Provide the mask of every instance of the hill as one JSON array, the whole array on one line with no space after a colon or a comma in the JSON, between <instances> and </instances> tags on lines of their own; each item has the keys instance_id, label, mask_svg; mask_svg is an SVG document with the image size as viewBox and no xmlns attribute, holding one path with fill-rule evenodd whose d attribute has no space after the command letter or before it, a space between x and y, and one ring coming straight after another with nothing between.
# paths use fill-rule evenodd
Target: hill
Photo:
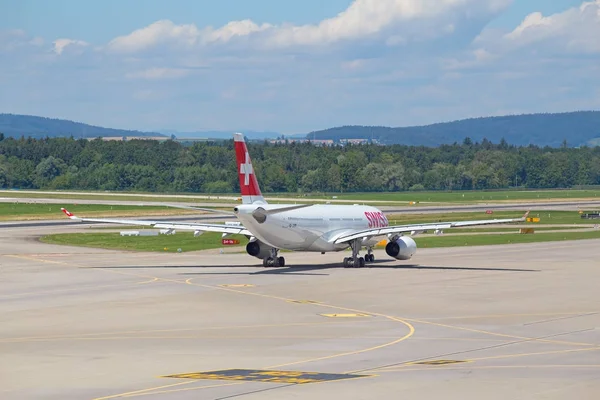
<instances>
[{"instance_id":1,"label":"hill","mask_svg":"<svg viewBox=\"0 0 600 400\"><path fill-rule=\"evenodd\" d=\"M569 146L575 147L583 145L592 145L600 139L600 111L582 111L578 112L547 114L536 114L475 118L423 126L403 127L357 126L343 126L309 133L306 138L315 139L329 139L337 141L341 139L377 139L383 144L398 144L435 146L443 144L461 143L468 136L474 141L480 142L485 138L494 143L499 143L503 137L511 145L532 145L558 147L566 140Z\"/></svg>"},{"instance_id":2,"label":"hill","mask_svg":"<svg viewBox=\"0 0 600 400\"><path fill-rule=\"evenodd\" d=\"M159 136L165 136L158 133L106 128L75 122L68 120L56 119L34 116L10 114L0 114L0 130L6 137L19 137L23 136L36 138L53 137L71 137L78 138L110 137Z\"/></svg>"}]
</instances>

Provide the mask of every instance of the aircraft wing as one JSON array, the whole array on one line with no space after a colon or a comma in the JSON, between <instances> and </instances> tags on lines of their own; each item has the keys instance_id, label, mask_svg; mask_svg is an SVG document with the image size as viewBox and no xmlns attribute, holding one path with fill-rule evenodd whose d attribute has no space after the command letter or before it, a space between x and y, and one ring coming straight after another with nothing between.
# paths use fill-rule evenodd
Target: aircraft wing
<instances>
[{"instance_id":1,"label":"aircraft wing","mask_svg":"<svg viewBox=\"0 0 600 400\"><path fill-rule=\"evenodd\" d=\"M159 221L138 220L118 219L90 218L81 218L74 215L64 208L60 208L70 219L81 222L111 223L138 226L147 226L159 229L186 230L191 231L214 232L230 234L238 234L252 236L251 232L241 225L208 224L198 223L175 223Z\"/></svg>"},{"instance_id":2,"label":"aircraft wing","mask_svg":"<svg viewBox=\"0 0 600 400\"><path fill-rule=\"evenodd\" d=\"M333 239L335 244L343 243L362 238L367 238L392 234L399 234L417 231L421 231L473 226L500 224L524 222L529 214L529 210L523 217L512 219L499 219L483 220L433 223L391 226L380 228L374 228L347 233L341 235Z\"/></svg>"}]
</instances>

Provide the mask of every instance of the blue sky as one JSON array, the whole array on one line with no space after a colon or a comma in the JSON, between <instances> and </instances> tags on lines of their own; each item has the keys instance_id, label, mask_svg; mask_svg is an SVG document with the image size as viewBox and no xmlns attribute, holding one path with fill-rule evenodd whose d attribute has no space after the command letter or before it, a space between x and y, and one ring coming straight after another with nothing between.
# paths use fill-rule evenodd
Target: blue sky
<instances>
[{"instance_id":1,"label":"blue sky","mask_svg":"<svg viewBox=\"0 0 600 400\"><path fill-rule=\"evenodd\" d=\"M213 25L218 26L223 25L232 20L249 18L258 22L291 22L297 24L315 23L325 18L333 16L349 6L353 0L314 0L292 1L270 0L173 0L168 2L163 0L107 0L94 2L77 0L55 0L51 2L44 0L0 0L0 29L23 29L35 36L50 37L77 37L85 41L96 42L107 41L118 35L122 35L161 19L167 19L181 23L194 23L199 26ZM540 11L545 14L558 12L580 4L580 0L517 0L504 12L491 25L509 27L517 24L528 14L533 11Z\"/></svg>"},{"instance_id":2,"label":"blue sky","mask_svg":"<svg viewBox=\"0 0 600 400\"><path fill-rule=\"evenodd\" d=\"M350 5L352 0L315 0L293 1L263 0L210 0L125 0L86 1L76 0L57 0L53 1L39 0L0 0L0 28L23 29L36 36L49 37L75 37L92 42L103 42L127 33L161 19L168 19L178 23L194 23L198 26L221 26L230 21L249 18L259 22L287 21L299 24L311 23L336 14Z\"/></svg>"},{"instance_id":3,"label":"blue sky","mask_svg":"<svg viewBox=\"0 0 600 400\"><path fill-rule=\"evenodd\" d=\"M138 0L97 2L70 0L0 0L0 111L71 119L106 126L148 130L173 129L184 131L212 129L248 129L297 133L344 124L401 126L436 122L477 116L600 108L600 43L600 0L461 0L306 0L300 1L248 0Z\"/></svg>"}]
</instances>

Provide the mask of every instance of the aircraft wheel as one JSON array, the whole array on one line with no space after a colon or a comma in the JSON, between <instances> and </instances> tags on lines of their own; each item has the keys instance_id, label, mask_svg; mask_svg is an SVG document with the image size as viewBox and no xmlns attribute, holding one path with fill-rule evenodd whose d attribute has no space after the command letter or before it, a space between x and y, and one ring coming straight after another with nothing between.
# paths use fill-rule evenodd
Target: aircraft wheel
<instances>
[{"instance_id":1,"label":"aircraft wheel","mask_svg":"<svg viewBox=\"0 0 600 400\"><path fill-rule=\"evenodd\" d=\"M361 257L357 260L359 260L359 268L364 268L365 266L365 259Z\"/></svg>"},{"instance_id":2,"label":"aircraft wheel","mask_svg":"<svg viewBox=\"0 0 600 400\"><path fill-rule=\"evenodd\" d=\"M284 267L285 265L285 258L283 257L279 257L277 260L278 267Z\"/></svg>"},{"instance_id":3,"label":"aircraft wheel","mask_svg":"<svg viewBox=\"0 0 600 400\"><path fill-rule=\"evenodd\" d=\"M345 257L343 260L343 267L346 268L350 268L351 266L350 261L349 263L349 258Z\"/></svg>"},{"instance_id":4,"label":"aircraft wheel","mask_svg":"<svg viewBox=\"0 0 600 400\"><path fill-rule=\"evenodd\" d=\"M276 260L271 257L265 257L267 258L263 259L263 266L266 267L274 267L276 263L275 262Z\"/></svg>"}]
</instances>

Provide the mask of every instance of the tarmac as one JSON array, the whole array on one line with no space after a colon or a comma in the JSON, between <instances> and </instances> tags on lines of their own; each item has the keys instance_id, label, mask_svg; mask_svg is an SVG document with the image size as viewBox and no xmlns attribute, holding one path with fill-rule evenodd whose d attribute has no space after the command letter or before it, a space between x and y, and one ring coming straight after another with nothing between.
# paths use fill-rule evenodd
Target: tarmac
<instances>
[{"instance_id":1,"label":"tarmac","mask_svg":"<svg viewBox=\"0 0 600 400\"><path fill-rule=\"evenodd\" d=\"M0 231L0 399L111 399L136 397L146 399L414 399L559 399L598 400L600 391L600 239L521 245L420 249L411 261L395 261L379 250L373 268L345 269L338 266L345 254L285 253L286 268L263 268L260 261L245 254L219 254L213 251L182 253L140 253L43 244L36 239L42 234L79 231L81 226L4 227Z\"/></svg>"}]
</instances>

